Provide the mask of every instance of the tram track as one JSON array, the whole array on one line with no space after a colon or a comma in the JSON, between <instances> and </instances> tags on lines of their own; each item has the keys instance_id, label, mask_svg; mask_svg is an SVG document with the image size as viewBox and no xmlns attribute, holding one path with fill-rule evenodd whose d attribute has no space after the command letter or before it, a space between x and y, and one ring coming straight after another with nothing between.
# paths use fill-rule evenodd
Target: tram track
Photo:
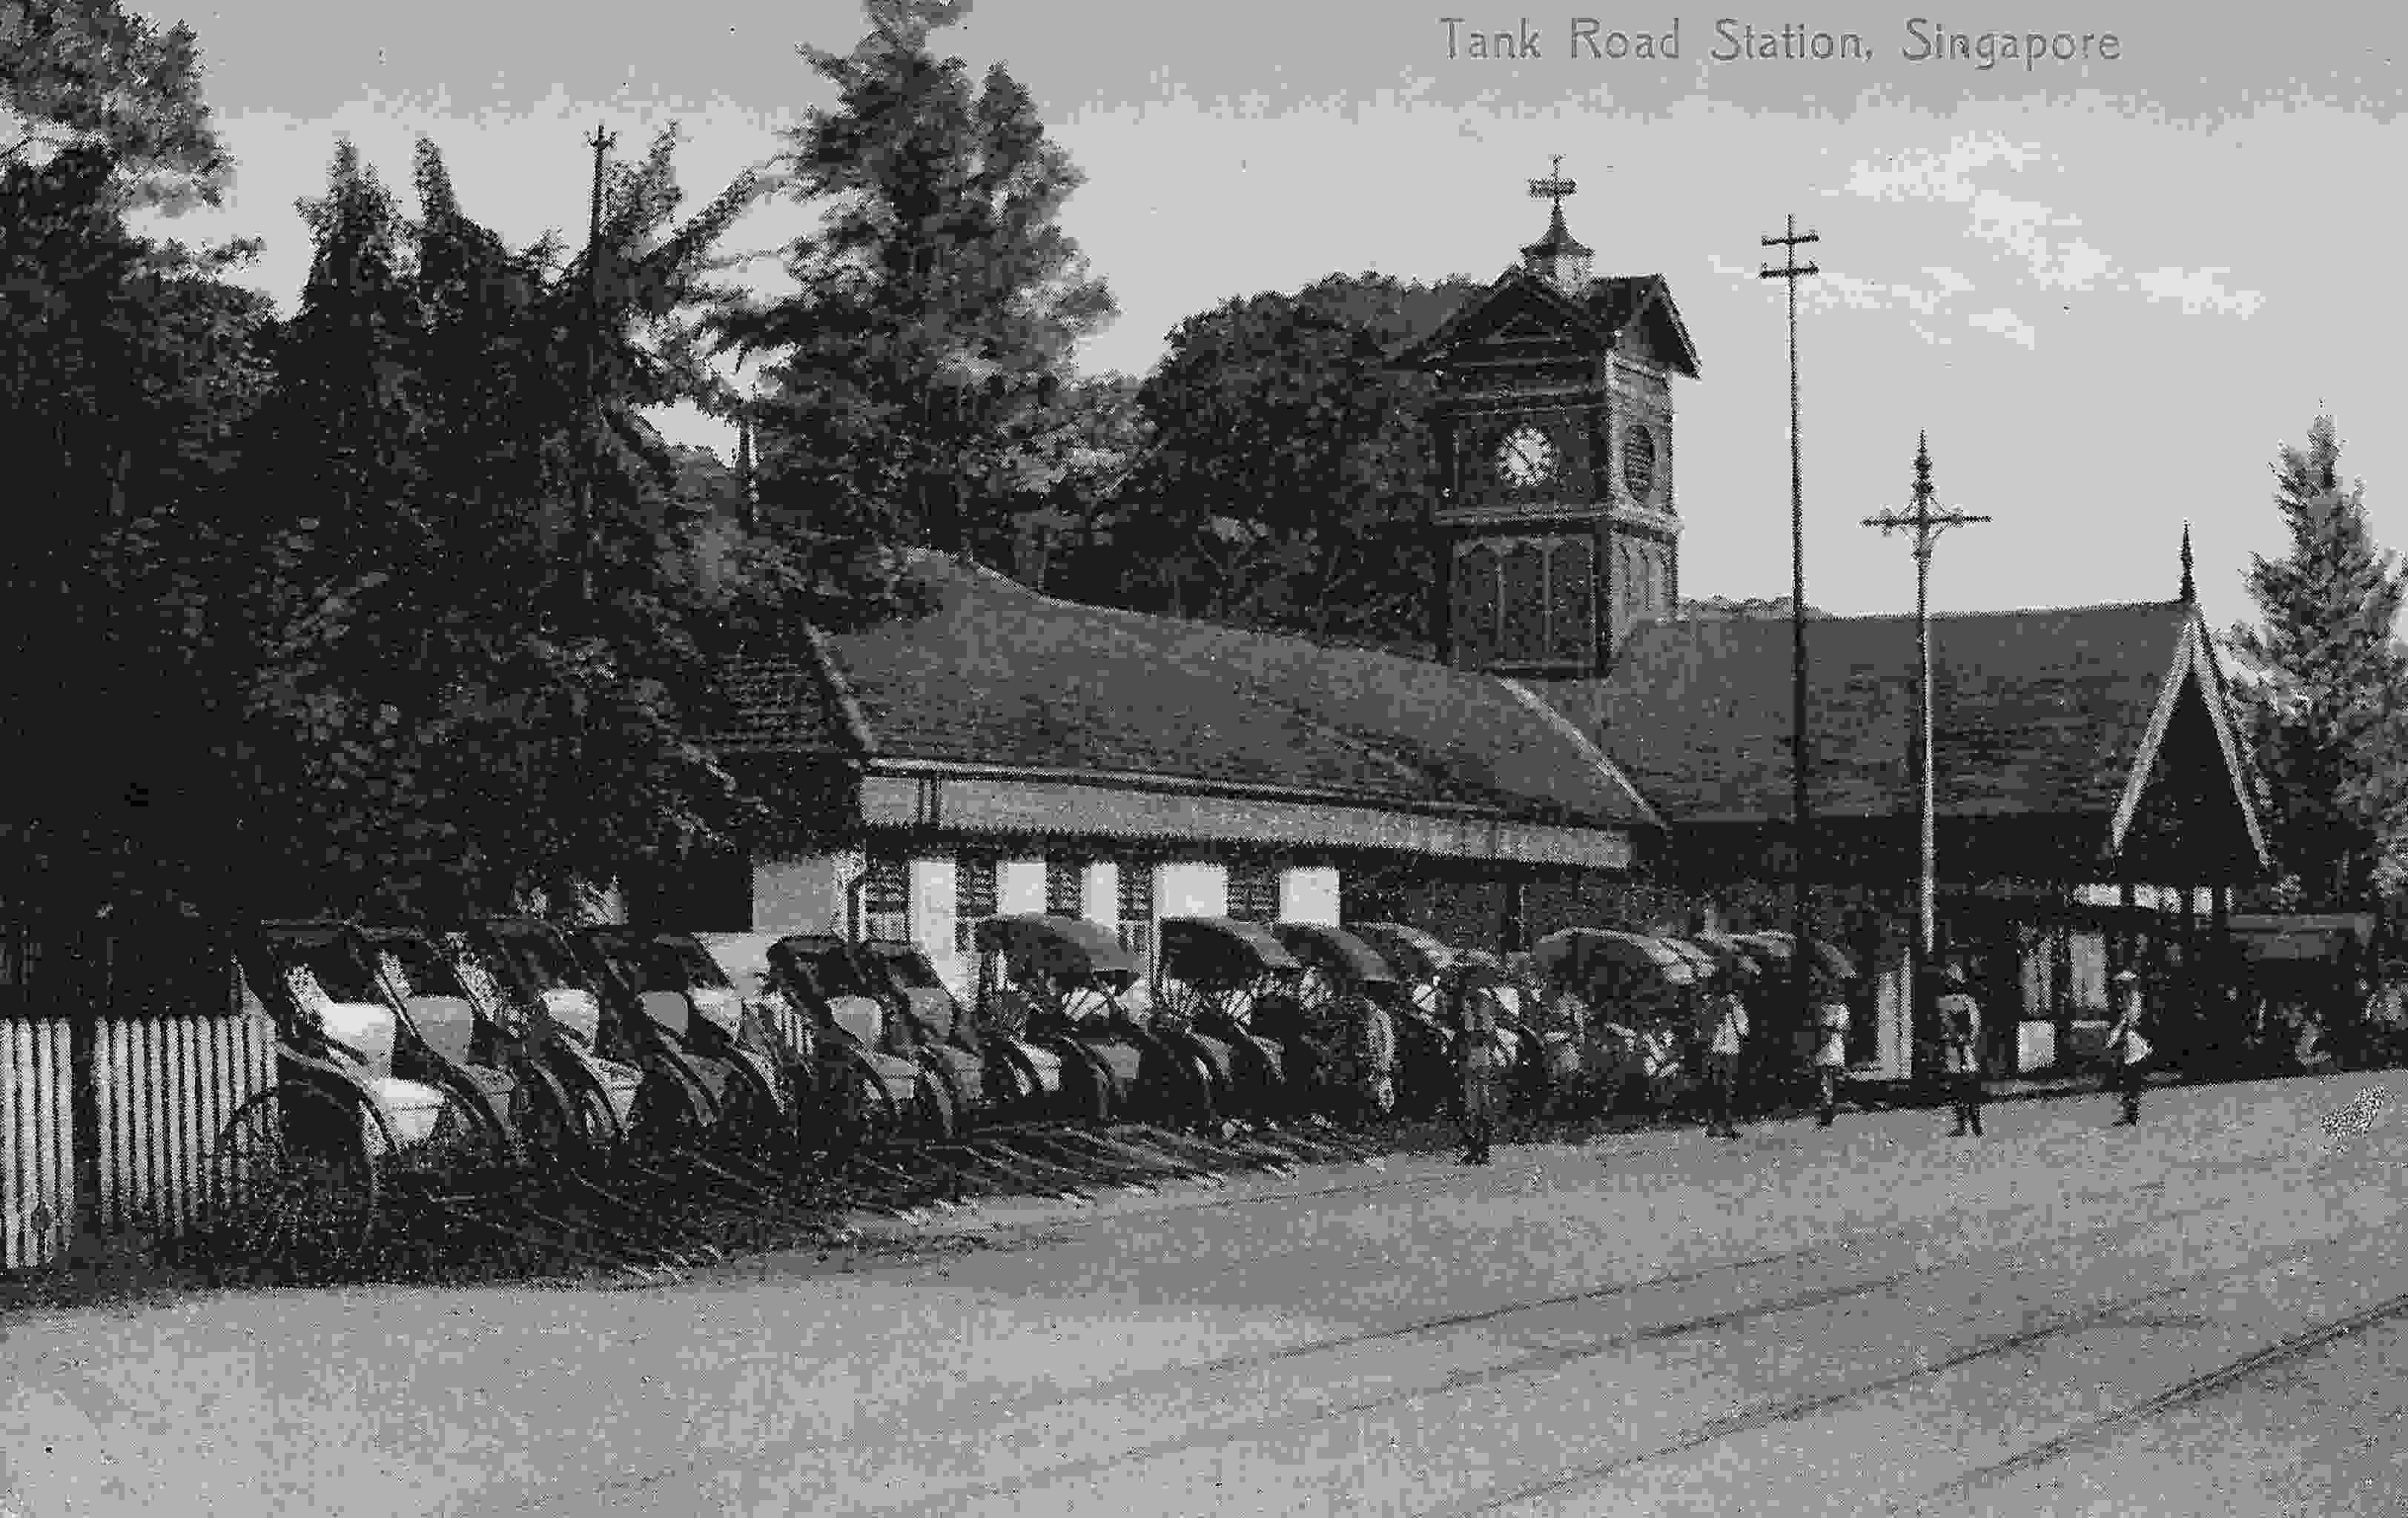
<instances>
[{"instance_id":1,"label":"tram track","mask_svg":"<svg viewBox=\"0 0 2408 1518\"><path fill-rule=\"evenodd\" d=\"M954 1509L1125 1468L1131 1463L1237 1443L1269 1430L1377 1412L1415 1400L1455 1395L1470 1388L1538 1378L1634 1348L1696 1338L1746 1324L1871 1297L1964 1265L1954 1256L1907 1269L1825 1285L1768 1301L1754 1302L1547 1347L1451 1372L1437 1381L1366 1397L1324 1402L1114 1449L1111 1454L1047 1466L1025 1478L943 1488L919 1505ZM1824 1254L1857 1255L1866 1238L1894 1239L1896 1249L1917 1247L1903 1236L1867 1231L1825 1239L1793 1250L1509 1302L1284 1347L1114 1377L1063 1394L988 1404L989 1411L1024 1418L1081 1401L1106 1399L1174 1376L1182 1384L1487 1325L1536 1312L1601 1303L1755 1268L1790 1264ZM1720 1419L1676 1441L1448 1512L1479 1512L1604 1480L1620 1469L1677 1454L1748 1430L1796 1419L1980 1360L2081 1331L2186 1288L2178 1284L2108 1302L2082 1316L1985 1339L1967 1351L1866 1383ZM2172 1209L2092 1233L2070 1228L2033 1246L2088 1241L2106 1251L2128 1237L2225 1209L2229 1201L2220 1199ZM580 1489L575 1501L641 1491L700 1468L695 1460ZM781 1442L771 1461L791 1461L799 1451L840 1448L843 1441L806 1439ZM2151 1185L2076 1194L2083 1200L2102 1201L2158 1187ZM529 1510L566 1509L570 1498Z\"/></svg>"},{"instance_id":2,"label":"tram track","mask_svg":"<svg viewBox=\"0 0 2408 1518\"><path fill-rule=\"evenodd\" d=\"M2207 1371L2193 1375L2131 1406L2042 1441L2003 1459L1985 1464L1907 1501L1889 1504L1888 1512L1911 1512L1967 1493L1997 1477L2037 1467L2164 1414L2215 1396L2259 1373L2313 1353L2329 1344L2362 1334L2408 1316L2408 1293L2401 1293L2328 1322L2296 1331Z\"/></svg>"}]
</instances>

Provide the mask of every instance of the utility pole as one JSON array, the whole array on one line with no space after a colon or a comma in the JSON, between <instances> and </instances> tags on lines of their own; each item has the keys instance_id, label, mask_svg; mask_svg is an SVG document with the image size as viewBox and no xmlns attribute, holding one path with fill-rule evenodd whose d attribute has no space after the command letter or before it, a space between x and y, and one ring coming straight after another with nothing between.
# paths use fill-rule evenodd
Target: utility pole
<instances>
[{"instance_id":1,"label":"utility pole","mask_svg":"<svg viewBox=\"0 0 2408 1518\"><path fill-rule=\"evenodd\" d=\"M1809 968L1811 962L1809 895L1811 831L1808 782L1806 602L1804 598L1802 485L1797 309L1798 279L1820 273L1817 265L1796 263L1797 248L1820 240L1815 233L1798 234L1793 214L1787 218L1785 235L1762 236L1761 246L1784 248L1783 266L1763 265L1759 278L1783 279L1786 285L1790 376L1790 439L1792 487L1793 589L1793 928L1795 946L1792 966L1796 1004L1802 1017L1812 1004Z\"/></svg>"},{"instance_id":2,"label":"utility pole","mask_svg":"<svg viewBox=\"0 0 2408 1518\"><path fill-rule=\"evenodd\" d=\"M589 204L588 296L585 351L586 421L585 458L580 473L578 539L581 605L590 607L595 599L595 571L596 526L593 504L593 478L600 467L604 437L600 377L600 351L603 344L604 297L603 268L606 253L601 241L602 206L606 153L616 142L615 135L598 126L585 140L594 151Z\"/></svg>"},{"instance_id":3,"label":"utility pole","mask_svg":"<svg viewBox=\"0 0 2408 1518\"><path fill-rule=\"evenodd\" d=\"M1936 846L1931 671L1928 627L1928 585L1931 557L1938 534L1950 526L1990 522L1990 517L1965 513L1953 508L1936 509L1927 438L1919 433L1912 508L1904 512L1892 508L1864 520L1864 525L1881 528L1885 537L1894 530L1912 531L1917 571L1916 631L1919 674L1918 809L1920 841L1919 921L1910 990L1910 1037L1914 1012L1920 1012L1924 985L1935 949Z\"/></svg>"}]
</instances>

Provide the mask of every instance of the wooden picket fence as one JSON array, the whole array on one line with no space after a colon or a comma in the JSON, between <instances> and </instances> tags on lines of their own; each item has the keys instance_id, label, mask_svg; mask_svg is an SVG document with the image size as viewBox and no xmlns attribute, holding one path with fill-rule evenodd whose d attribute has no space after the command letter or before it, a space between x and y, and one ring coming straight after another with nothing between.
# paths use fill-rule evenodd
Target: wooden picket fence
<instances>
[{"instance_id":1,"label":"wooden picket fence","mask_svg":"<svg viewBox=\"0 0 2408 1518\"><path fill-rule=\"evenodd\" d=\"M230 995L222 1008L102 1017L95 1029L99 1166L98 1222L104 1234L148 1235L179 1230L194 1221L206 1195L210 1150L238 1105L275 1082L276 1041L273 1026L255 999ZM71 1235L78 1206L70 1022L65 1016L0 1015L0 1270L44 1265L61 1256Z\"/></svg>"}]
</instances>

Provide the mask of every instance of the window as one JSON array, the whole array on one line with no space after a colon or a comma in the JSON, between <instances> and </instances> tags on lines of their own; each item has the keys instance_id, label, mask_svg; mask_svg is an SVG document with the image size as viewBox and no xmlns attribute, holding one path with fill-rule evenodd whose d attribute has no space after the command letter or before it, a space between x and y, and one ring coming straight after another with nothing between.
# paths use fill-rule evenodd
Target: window
<instances>
[{"instance_id":1,"label":"window","mask_svg":"<svg viewBox=\"0 0 2408 1518\"><path fill-rule=\"evenodd\" d=\"M1547 653L1545 631L1546 563L1544 551L1534 539L1520 539L1509 549L1502 563L1500 629L1498 657L1505 662L1530 663L1543 660Z\"/></svg>"},{"instance_id":2,"label":"window","mask_svg":"<svg viewBox=\"0 0 2408 1518\"><path fill-rule=\"evenodd\" d=\"M1082 861L1049 858L1046 862L1046 911L1053 916L1083 917L1085 909L1084 899L1085 866Z\"/></svg>"},{"instance_id":3,"label":"window","mask_svg":"<svg viewBox=\"0 0 2408 1518\"><path fill-rule=\"evenodd\" d=\"M874 857L868 861L864 894L864 909L870 914L905 914L909 910L910 879L908 861L893 857Z\"/></svg>"},{"instance_id":4,"label":"window","mask_svg":"<svg viewBox=\"0 0 2408 1518\"><path fill-rule=\"evenodd\" d=\"M1124 947L1150 960L1153 950L1152 931L1154 909L1154 867L1149 862L1124 860L1116 867L1119 939Z\"/></svg>"},{"instance_id":5,"label":"window","mask_svg":"<svg viewBox=\"0 0 2408 1518\"><path fill-rule=\"evenodd\" d=\"M955 902L955 952L966 953L970 951L978 923L997 914L999 860L992 855L962 855L957 862Z\"/></svg>"},{"instance_id":6,"label":"window","mask_svg":"<svg viewBox=\"0 0 2408 1518\"><path fill-rule=\"evenodd\" d=\"M1240 921L1268 923L1278 921L1280 906L1280 875L1275 866L1241 862L1228 867L1228 915Z\"/></svg>"},{"instance_id":7,"label":"window","mask_svg":"<svg viewBox=\"0 0 2408 1518\"><path fill-rule=\"evenodd\" d=\"M867 860L862 904L865 936L880 939L907 939L910 936L910 886L909 861L898 856L873 856Z\"/></svg>"},{"instance_id":8,"label":"window","mask_svg":"<svg viewBox=\"0 0 2408 1518\"><path fill-rule=\"evenodd\" d=\"M1549 555L1549 656L1558 660L1586 663L1593 659L1595 641L1592 607L1593 542L1586 538L1566 538L1555 542Z\"/></svg>"},{"instance_id":9,"label":"window","mask_svg":"<svg viewBox=\"0 0 2408 1518\"><path fill-rule=\"evenodd\" d=\"M1498 555L1486 544L1472 544L1462 549L1455 561L1452 637L1461 665L1478 666L1495 659L1498 644L1499 585Z\"/></svg>"}]
</instances>

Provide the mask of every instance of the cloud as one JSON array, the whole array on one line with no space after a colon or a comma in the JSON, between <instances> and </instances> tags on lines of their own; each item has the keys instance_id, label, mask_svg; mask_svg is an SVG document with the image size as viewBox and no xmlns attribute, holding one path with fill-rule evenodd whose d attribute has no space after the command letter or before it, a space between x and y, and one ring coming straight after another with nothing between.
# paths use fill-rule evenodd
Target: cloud
<instances>
[{"instance_id":1,"label":"cloud","mask_svg":"<svg viewBox=\"0 0 2408 1518\"><path fill-rule=\"evenodd\" d=\"M2250 317L2264 302L2258 292L2228 290L2216 277L2231 271L2219 265L2189 270L2172 265L2141 273L2128 272L2110 253L2069 230L2083 225L2079 217L1980 182L1976 176L2001 167L2015 174L2059 160L2038 145L2015 142L1995 133L1959 136L1943 150L1899 153L1853 165L1846 192L1881 202L1931 201L1964 208L1971 236L2023 264L2031 283L2042 290L2089 292L2103 289L2137 291L2153 302L2178 301L2186 314ZM2031 348L2037 337L2030 324L2000 308L1967 319L1974 324ZM1950 267L1926 266L1942 300L1971 292L1972 281ZM1891 286L1914 309L1930 315L1929 294ZM1844 304L1869 304L1859 296Z\"/></svg>"},{"instance_id":2,"label":"cloud","mask_svg":"<svg viewBox=\"0 0 2408 1518\"><path fill-rule=\"evenodd\" d=\"M2130 282L2154 301L2179 300L2186 314L2208 313L2248 318L2264 305L2264 297L2257 291L2235 291L2227 289L2216 277L2231 272L2227 266L2208 266L2187 270L2175 266L2167 266L2134 275Z\"/></svg>"},{"instance_id":3,"label":"cloud","mask_svg":"<svg viewBox=\"0 0 2408 1518\"><path fill-rule=\"evenodd\" d=\"M1927 289L1912 283L1869 279L1828 269L1799 284L1800 308L1809 310L1850 309L1864 310L1903 309L1927 316L1940 314L1952 297L1972 288L1971 281L1954 271L1942 268L1923 271L1933 276L1938 289ZM1709 266L1717 274L1754 280L1760 271L1732 263L1716 253L1709 255Z\"/></svg>"},{"instance_id":4,"label":"cloud","mask_svg":"<svg viewBox=\"0 0 2408 1518\"><path fill-rule=\"evenodd\" d=\"M2009 339L2029 349L2036 347L2037 332L2016 313L2005 308L1997 308L1987 311L1971 316L1967 319L1970 325Z\"/></svg>"}]
</instances>

